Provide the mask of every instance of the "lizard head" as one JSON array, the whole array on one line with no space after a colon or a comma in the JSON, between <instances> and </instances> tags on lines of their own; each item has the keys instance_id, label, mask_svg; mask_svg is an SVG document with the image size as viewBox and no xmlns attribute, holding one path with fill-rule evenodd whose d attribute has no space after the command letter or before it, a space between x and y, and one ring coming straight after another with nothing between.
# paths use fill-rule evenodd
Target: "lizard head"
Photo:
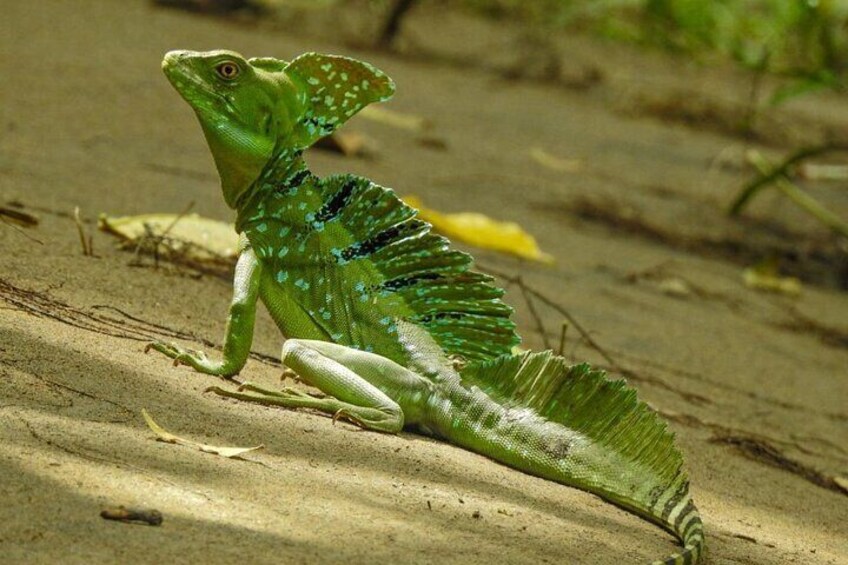
<instances>
[{"instance_id":1,"label":"lizard head","mask_svg":"<svg viewBox=\"0 0 848 565\"><path fill-rule=\"evenodd\" d=\"M162 66L169 81L194 110L199 119L218 168L226 202L236 208L238 197L252 184L268 161L277 151L305 149L343 124L367 104L389 98L394 93L394 84L385 74L368 64L345 57L307 53L290 62L267 57L247 59L232 51L218 50L209 52L171 51L165 55Z\"/></svg>"}]
</instances>

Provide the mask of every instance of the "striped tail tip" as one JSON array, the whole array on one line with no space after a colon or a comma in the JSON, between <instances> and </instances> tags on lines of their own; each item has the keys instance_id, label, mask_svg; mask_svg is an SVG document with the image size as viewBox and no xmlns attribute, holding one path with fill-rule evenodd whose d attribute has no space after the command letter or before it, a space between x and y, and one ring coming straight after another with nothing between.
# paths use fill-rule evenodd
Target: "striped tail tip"
<instances>
[{"instance_id":1,"label":"striped tail tip","mask_svg":"<svg viewBox=\"0 0 848 565\"><path fill-rule=\"evenodd\" d=\"M702 521L696 509L691 505L691 511L688 516L684 516L680 522L676 524L670 524L673 528L676 536L681 540L684 546L681 552L673 554L662 560L655 561L652 565L694 565L700 561L704 554L705 550L703 526Z\"/></svg>"}]
</instances>

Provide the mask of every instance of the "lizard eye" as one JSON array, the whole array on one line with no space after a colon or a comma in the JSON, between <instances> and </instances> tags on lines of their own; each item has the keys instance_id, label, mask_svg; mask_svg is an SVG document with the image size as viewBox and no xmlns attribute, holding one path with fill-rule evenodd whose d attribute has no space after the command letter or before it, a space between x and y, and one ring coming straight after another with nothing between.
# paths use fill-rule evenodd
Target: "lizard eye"
<instances>
[{"instance_id":1,"label":"lizard eye","mask_svg":"<svg viewBox=\"0 0 848 565\"><path fill-rule=\"evenodd\" d=\"M238 65L234 62L230 61L224 61L215 67L216 71L220 77L226 80L231 80L237 77L240 73L240 69Z\"/></svg>"}]
</instances>

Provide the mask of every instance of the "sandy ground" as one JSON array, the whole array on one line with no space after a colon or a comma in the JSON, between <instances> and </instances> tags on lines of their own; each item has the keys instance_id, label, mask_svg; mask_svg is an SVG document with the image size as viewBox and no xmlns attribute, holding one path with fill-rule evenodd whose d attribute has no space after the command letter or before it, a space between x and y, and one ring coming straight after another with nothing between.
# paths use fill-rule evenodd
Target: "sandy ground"
<instances>
[{"instance_id":1,"label":"sandy ground","mask_svg":"<svg viewBox=\"0 0 848 565\"><path fill-rule=\"evenodd\" d=\"M318 415L241 404L202 393L216 381L142 352L147 339L180 337L194 347L220 343L231 285L218 277L167 264L136 267L106 234L94 233L95 257L83 257L71 212L78 205L91 230L98 213L180 212L191 201L199 214L229 220L200 129L158 69L166 49L230 47L249 55L293 56L307 50L342 52L369 59L395 77L400 89L390 108L430 118L445 150L423 145L411 133L360 120L349 127L364 132L376 146L370 161L314 151L309 160L319 172L358 172L445 210L475 210L522 223L558 261L553 268L477 251L481 266L515 276L563 307L585 327L648 401L673 421L709 534L710 563L848 563L848 500L833 479L848 476L848 300L844 292L844 256L824 230L777 196L764 195L743 221L729 221L721 212L748 174L734 164L742 142L708 127L694 129L639 112L622 112L620 101L635 100L637 69L660 73L668 93L700 73L624 55L593 50L587 43L577 55L605 67L604 83L590 90L504 80L486 69L356 50L280 27L253 27L148 7L144 2L1 1L0 205L18 204L41 219L37 227L0 226L0 563L222 562L282 563L644 563L674 550L672 537L591 495L523 475L465 451L411 434L389 436L363 432ZM808 280L798 299L758 293L741 284L741 266L773 250L793 252L789 269ZM139 414L143 407L173 432L218 445L266 445L246 460L230 460L155 441ZM536 300L544 337L516 284L509 289L527 345L557 344L563 313ZM245 377L274 386L281 369L261 355L276 357L282 339L263 311ZM825 95L790 111L785 118L846 125L846 102ZM166 518L161 528L127 525L99 518L101 507L121 505L158 508ZM533 146L580 163L570 171L550 171L529 158ZM568 355L610 366L572 327L566 348ZM848 191L812 186L831 209L848 218ZM716 95L745 91L732 73L712 75ZM432 39L421 19L411 37ZM435 21L453 42L463 38Z\"/></svg>"}]
</instances>

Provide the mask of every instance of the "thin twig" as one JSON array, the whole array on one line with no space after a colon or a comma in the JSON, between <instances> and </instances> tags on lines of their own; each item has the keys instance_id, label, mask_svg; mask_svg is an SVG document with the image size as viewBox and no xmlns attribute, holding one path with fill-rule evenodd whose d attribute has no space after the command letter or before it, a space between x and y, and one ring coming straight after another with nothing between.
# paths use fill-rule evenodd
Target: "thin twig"
<instances>
[{"instance_id":1,"label":"thin twig","mask_svg":"<svg viewBox=\"0 0 848 565\"><path fill-rule=\"evenodd\" d=\"M568 322L564 321L562 323L560 339L559 346L558 355L563 357L566 341L566 337L568 326Z\"/></svg>"},{"instance_id":2,"label":"thin twig","mask_svg":"<svg viewBox=\"0 0 848 565\"><path fill-rule=\"evenodd\" d=\"M17 232L18 232L30 240L41 245L44 245L44 242L36 238L28 233L23 229L17 225L5 219L1 213L0 216L0 222L10 227Z\"/></svg>"},{"instance_id":3,"label":"thin twig","mask_svg":"<svg viewBox=\"0 0 848 565\"><path fill-rule=\"evenodd\" d=\"M152 251L154 258L154 267L158 269L159 257L159 246L164 243L168 234L176 225L181 220L188 214L195 205L195 201L190 201L187 205L159 235L155 234L151 227L145 222L144 227L146 234L139 238L133 254L133 259L130 263L131 266L140 265L140 253L145 243L149 241L153 241Z\"/></svg>"},{"instance_id":4,"label":"thin twig","mask_svg":"<svg viewBox=\"0 0 848 565\"><path fill-rule=\"evenodd\" d=\"M744 118L741 125L743 134L749 137L753 137L756 124L760 115L760 102L763 81L771 57L771 53L768 49L764 49L753 71Z\"/></svg>"},{"instance_id":5,"label":"thin twig","mask_svg":"<svg viewBox=\"0 0 848 565\"><path fill-rule=\"evenodd\" d=\"M378 47L386 49L391 49L393 43L400 30L402 19L409 11L417 0L397 0L392 7L390 12L380 33L377 43Z\"/></svg>"},{"instance_id":6,"label":"thin twig","mask_svg":"<svg viewBox=\"0 0 848 565\"><path fill-rule=\"evenodd\" d=\"M22 211L9 208L10 207L0 206L0 219L8 219L22 226L29 227L33 227L38 225L39 221L37 217Z\"/></svg>"},{"instance_id":7,"label":"thin twig","mask_svg":"<svg viewBox=\"0 0 848 565\"><path fill-rule=\"evenodd\" d=\"M80 216L80 209L78 205L74 209L73 217L76 225L84 257L85 256L93 256L92 239L86 237L85 229Z\"/></svg>"},{"instance_id":8,"label":"thin twig","mask_svg":"<svg viewBox=\"0 0 848 565\"><path fill-rule=\"evenodd\" d=\"M153 509L135 509L120 506L116 507L105 508L101 511L100 516L105 519L119 521L127 523L144 523L151 526L157 526L161 525L163 521L163 517L160 511Z\"/></svg>"},{"instance_id":9,"label":"thin twig","mask_svg":"<svg viewBox=\"0 0 848 565\"><path fill-rule=\"evenodd\" d=\"M531 295L526 284L524 282L520 275L516 278L516 282L521 290L523 296L527 305L528 309L536 324L537 330L542 339L544 348L547 350L551 348L547 335L546 329L542 320L536 309Z\"/></svg>"},{"instance_id":10,"label":"thin twig","mask_svg":"<svg viewBox=\"0 0 848 565\"><path fill-rule=\"evenodd\" d=\"M527 292L562 315L577 330L588 345L600 354L610 367L621 373L626 371L612 358L609 353L592 338L590 334L576 319L569 311L539 291L528 285L524 285ZM520 276L509 274L487 266L485 267L478 263L477 266L480 270L507 280L507 281L521 285Z\"/></svg>"}]
</instances>

